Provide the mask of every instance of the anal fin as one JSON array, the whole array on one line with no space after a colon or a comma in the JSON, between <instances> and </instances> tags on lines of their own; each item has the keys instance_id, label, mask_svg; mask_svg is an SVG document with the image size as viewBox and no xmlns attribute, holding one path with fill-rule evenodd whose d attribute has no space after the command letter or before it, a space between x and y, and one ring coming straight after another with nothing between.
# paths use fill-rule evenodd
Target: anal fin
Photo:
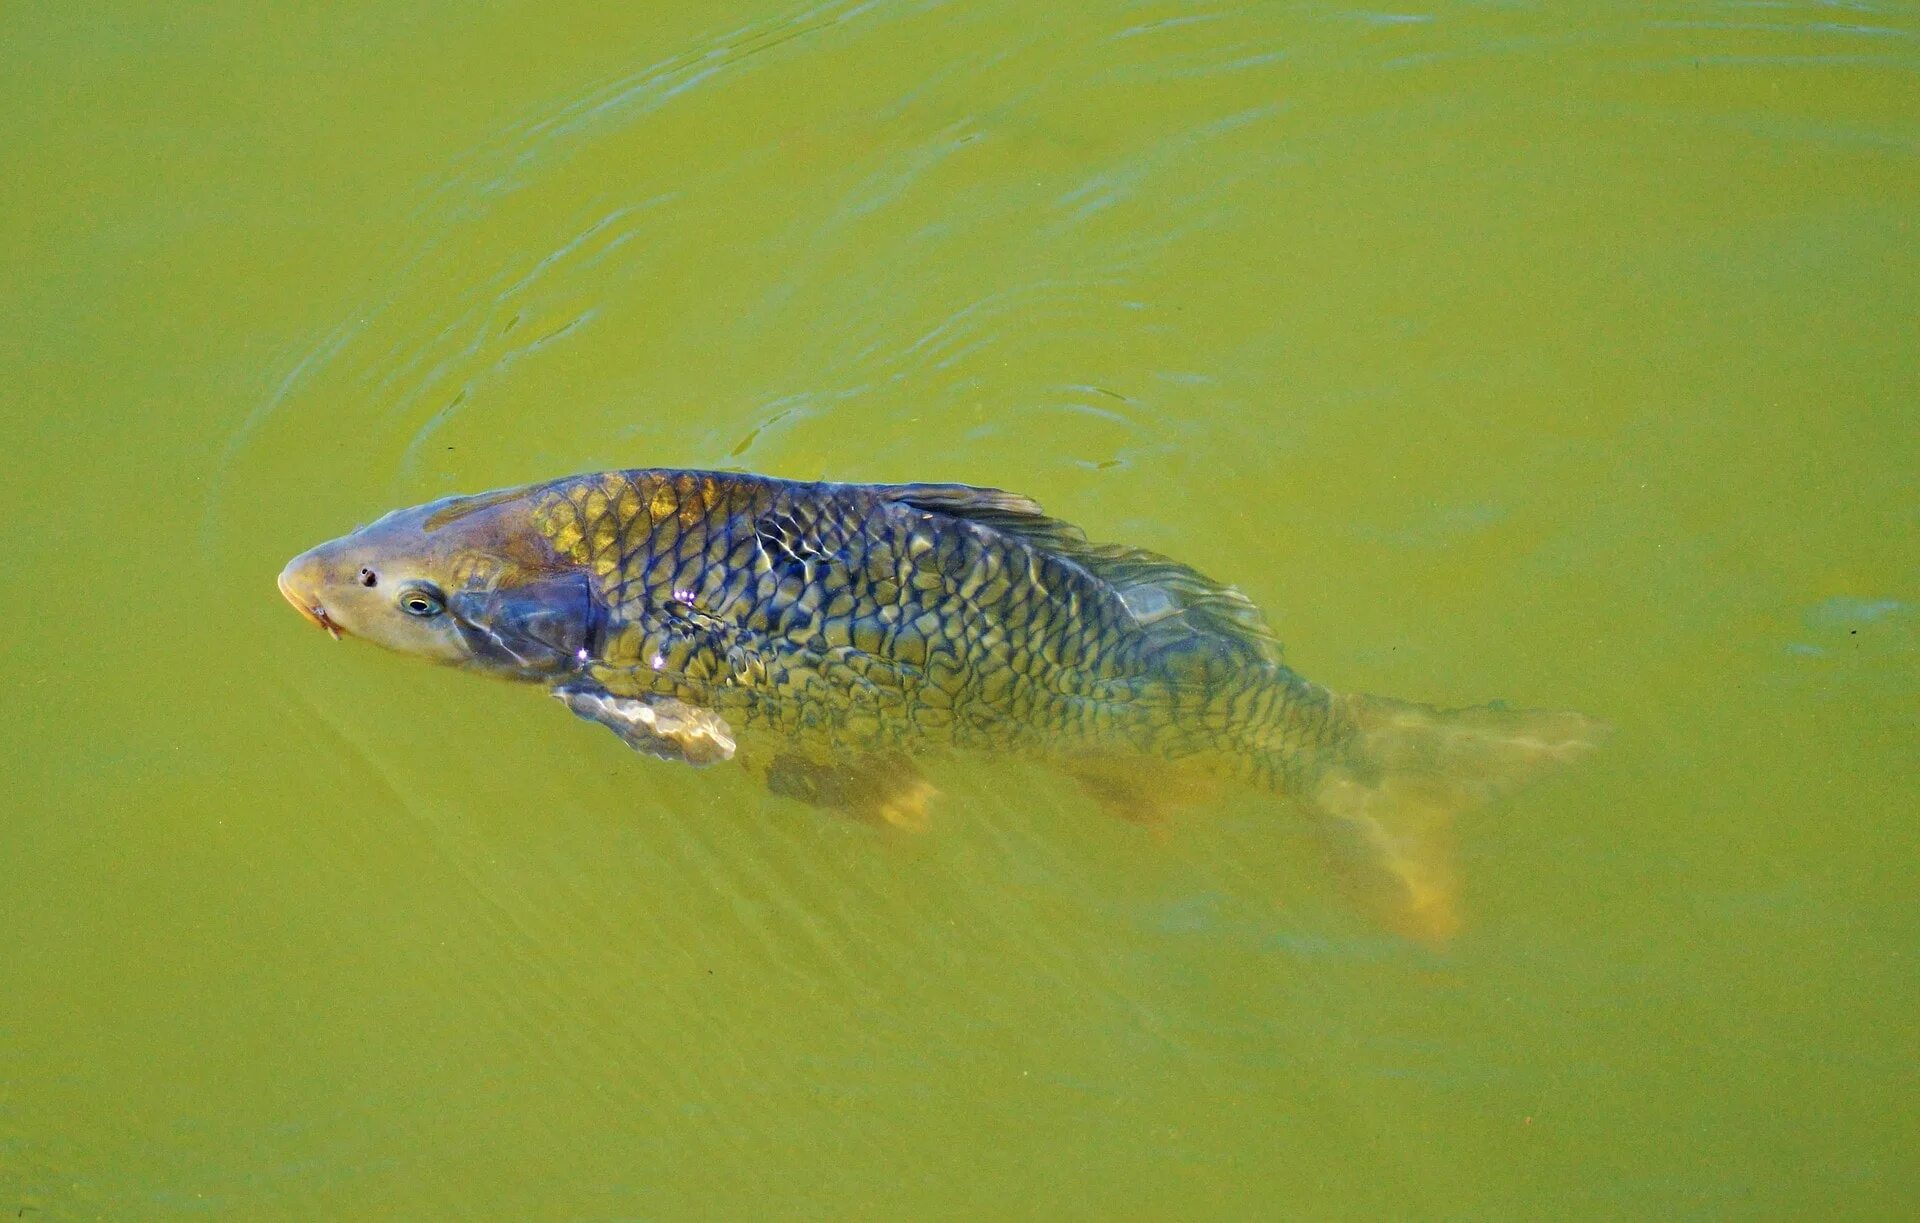
<instances>
[{"instance_id":1,"label":"anal fin","mask_svg":"<svg viewBox=\"0 0 1920 1223\"><path fill-rule=\"evenodd\" d=\"M1197 761L1173 761L1129 755L1081 754L1057 762L1108 815L1164 832L1176 811L1218 801L1224 787L1218 772Z\"/></svg>"}]
</instances>

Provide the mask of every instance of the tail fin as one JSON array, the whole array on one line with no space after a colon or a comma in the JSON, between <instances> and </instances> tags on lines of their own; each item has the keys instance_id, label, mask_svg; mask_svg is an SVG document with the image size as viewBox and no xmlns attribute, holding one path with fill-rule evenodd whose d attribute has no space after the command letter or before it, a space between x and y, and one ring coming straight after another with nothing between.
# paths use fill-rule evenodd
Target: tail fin
<instances>
[{"instance_id":1,"label":"tail fin","mask_svg":"<svg viewBox=\"0 0 1920 1223\"><path fill-rule=\"evenodd\" d=\"M1391 930L1429 944L1442 944L1459 929L1458 886L1452 831L1455 816L1500 798L1550 770L1586 755L1605 737L1605 725L1577 713L1477 708L1446 710L1379 697L1358 695L1341 698L1357 727L1355 749L1344 762L1323 774L1312 796L1323 832L1363 904Z\"/></svg>"}]
</instances>

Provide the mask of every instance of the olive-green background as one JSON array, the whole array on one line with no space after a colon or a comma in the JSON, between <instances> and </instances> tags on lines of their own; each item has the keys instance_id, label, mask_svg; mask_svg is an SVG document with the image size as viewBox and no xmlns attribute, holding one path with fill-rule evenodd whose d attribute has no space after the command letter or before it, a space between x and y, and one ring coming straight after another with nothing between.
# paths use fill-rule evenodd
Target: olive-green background
<instances>
[{"instance_id":1,"label":"olive-green background","mask_svg":"<svg viewBox=\"0 0 1920 1223\"><path fill-rule=\"evenodd\" d=\"M1913 4L1458 4L1390 12L1310 5L1306 4L11 4L0 15L0 1186L0 1214L25 1218L1418 1217L1890 1216L1915 1210L1920 826L1920 13ZM1297 668L1332 686L1434 701L1579 707L1618 728L1598 758L1463 824L1471 927L1440 956L1383 938L1347 909L1298 822L1252 798L1186 819L1164 840L1106 818L1058 778L991 760L948 770L933 832L889 837L760 794L732 770L697 773L638 758L540 695L328 641L281 604L271 579L287 555L400 504L599 466L735 465L797 477L963 480L1021 489L1100 536L1174 552L1266 604Z\"/></svg>"}]
</instances>

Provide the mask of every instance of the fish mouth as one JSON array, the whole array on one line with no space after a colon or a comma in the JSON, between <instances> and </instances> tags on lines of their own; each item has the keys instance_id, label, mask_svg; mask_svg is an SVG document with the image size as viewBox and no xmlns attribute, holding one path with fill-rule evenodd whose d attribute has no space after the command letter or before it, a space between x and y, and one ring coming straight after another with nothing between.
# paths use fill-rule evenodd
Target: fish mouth
<instances>
[{"instance_id":1,"label":"fish mouth","mask_svg":"<svg viewBox=\"0 0 1920 1223\"><path fill-rule=\"evenodd\" d=\"M279 591L290 605L311 623L325 630L335 640L342 638L342 630L328 615L323 605L302 595L289 583L287 576L284 572L278 579Z\"/></svg>"}]
</instances>

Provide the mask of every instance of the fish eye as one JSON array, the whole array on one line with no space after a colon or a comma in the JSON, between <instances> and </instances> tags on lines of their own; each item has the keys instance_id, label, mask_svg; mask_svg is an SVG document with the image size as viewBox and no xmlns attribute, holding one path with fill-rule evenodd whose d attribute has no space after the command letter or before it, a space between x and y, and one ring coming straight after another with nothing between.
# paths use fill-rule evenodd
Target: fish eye
<instances>
[{"instance_id":1,"label":"fish eye","mask_svg":"<svg viewBox=\"0 0 1920 1223\"><path fill-rule=\"evenodd\" d=\"M359 571L358 577L361 584L365 587L371 588L377 585L377 574L369 568L363 566Z\"/></svg>"},{"instance_id":2,"label":"fish eye","mask_svg":"<svg viewBox=\"0 0 1920 1223\"><path fill-rule=\"evenodd\" d=\"M399 597L399 604L402 610L408 614L419 617L430 617L438 614L444 609L444 601L439 591L431 586L417 585L405 589Z\"/></svg>"}]
</instances>

